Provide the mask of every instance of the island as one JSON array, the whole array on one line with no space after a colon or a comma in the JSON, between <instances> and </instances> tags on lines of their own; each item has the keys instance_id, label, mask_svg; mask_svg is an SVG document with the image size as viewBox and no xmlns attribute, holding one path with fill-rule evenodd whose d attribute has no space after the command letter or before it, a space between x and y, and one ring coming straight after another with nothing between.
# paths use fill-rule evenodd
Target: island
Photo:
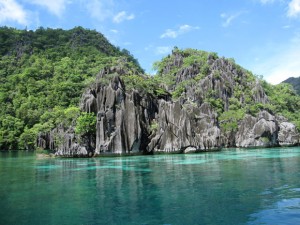
<instances>
[{"instance_id":1,"label":"island","mask_svg":"<svg viewBox=\"0 0 300 225\"><path fill-rule=\"evenodd\" d=\"M272 85L238 65L234 60L220 57L214 52L208 52L195 49L180 49L175 47L169 55L160 61L154 63L155 75L147 75L127 49L122 50L110 44L102 34L79 27L69 30L39 28L35 31L19 30L5 27L0 29L0 34L4 44L1 48L1 66L0 103L3 110L0 115L0 149L43 149L52 150L57 156L72 157L87 157L105 155L125 155L171 153L184 153L219 150L225 147L271 147L300 145L300 97L289 83Z\"/></svg>"}]
</instances>

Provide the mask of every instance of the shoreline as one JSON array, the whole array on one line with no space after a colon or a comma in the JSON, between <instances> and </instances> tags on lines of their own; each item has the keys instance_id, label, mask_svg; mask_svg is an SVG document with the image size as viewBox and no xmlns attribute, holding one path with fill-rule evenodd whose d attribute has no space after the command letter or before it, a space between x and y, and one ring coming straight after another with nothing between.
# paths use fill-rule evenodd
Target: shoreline
<instances>
[{"instance_id":1,"label":"shoreline","mask_svg":"<svg viewBox=\"0 0 300 225\"><path fill-rule=\"evenodd\" d=\"M140 156L159 155L188 154L197 154L213 152L219 152L223 151L227 149L244 149L244 150L271 148L287 148L298 147L300 146L298 143L297 145L293 145L273 146L260 146L238 147L225 147L221 148L207 149L203 150L203 149L189 151L185 152L184 150L170 151L158 151L147 153L143 152L127 153L105 153L90 155L56 155L55 152L51 151L52 152L47 153L48 150L43 150L43 152L38 152L41 150L0 150L0 152L18 152L22 151L35 153L38 159L55 158L90 158L121 157Z\"/></svg>"}]
</instances>

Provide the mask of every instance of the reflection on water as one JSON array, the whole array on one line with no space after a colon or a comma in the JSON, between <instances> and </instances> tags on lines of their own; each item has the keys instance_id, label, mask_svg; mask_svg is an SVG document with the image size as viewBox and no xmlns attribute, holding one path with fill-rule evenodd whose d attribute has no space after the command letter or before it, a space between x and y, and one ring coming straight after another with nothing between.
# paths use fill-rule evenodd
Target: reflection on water
<instances>
[{"instance_id":1,"label":"reflection on water","mask_svg":"<svg viewBox=\"0 0 300 225\"><path fill-rule=\"evenodd\" d=\"M113 158L65 159L45 159L37 160L32 153L18 152L0 153L0 209L1 224L300 224L300 178L300 148L275 148L273 149L230 149L219 152L181 155L166 155L140 156Z\"/></svg>"},{"instance_id":2,"label":"reflection on water","mask_svg":"<svg viewBox=\"0 0 300 225\"><path fill-rule=\"evenodd\" d=\"M293 198L291 199L284 199L274 204L275 205L271 208L262 210L257 213L251 215L254 219L255 220L248 223L249 224L267 224L271 225L278 224L293 225L300 224L300 198Z\"/></svg>"},{"instance_id":3,"label":"reflection on water","mask_svg":"<svg viewBox=\"0 0 300 225\"><path fill-rule=\"evenodd\" d=\"M290 188L288 184L278 188L274 188L273 190L268 190L262 193L264 195L270 195L269 199L267 196L262 200L267 203L262 209L257 212L250 215L251 218L248 224L271 224L269 225L278 224L292 224L290 225L300 224L300 188Z\"/></svg>"}]
</instances>

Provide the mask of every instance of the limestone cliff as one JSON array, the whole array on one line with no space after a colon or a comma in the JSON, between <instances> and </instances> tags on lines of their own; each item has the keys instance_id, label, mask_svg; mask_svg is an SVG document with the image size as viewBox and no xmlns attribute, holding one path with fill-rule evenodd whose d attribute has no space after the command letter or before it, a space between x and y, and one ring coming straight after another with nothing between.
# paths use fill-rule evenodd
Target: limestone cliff
<instances>
[{"instance_id":1,"label":"limestone cliff","mask_svg":"<svg viewBox=\"0 0 300 225\"><path fill-rule=\"evenodd\" d=\"M172 54L164 59L158 66L158 75L154 78L146 77L121 65L104 69L99 73L95 82L83 93L80 106L83 111L97 114L96 133L88 138L75 135L73 128L57 128L48 134L40 135L38 142L40 147L55 149L57 155L72 156L82 156L108 154L135 154L139 153L148 154L163 152L175 152L182 153L220 149L224 147L264 147L299 144L300 137L294 125L281 116L276 115L267 107L269 100L262 86L249 71L243 69L230 60L217 57L214 53L201 52L193 50L181 51L175 49ZM151 90L145 85L143 89L133 86L135 79L139 79L136 85L157 78L156 86L163 89L163 93ZM54 135L62 137L60 142L55 141Z\"/></svg>"}]
</instances>

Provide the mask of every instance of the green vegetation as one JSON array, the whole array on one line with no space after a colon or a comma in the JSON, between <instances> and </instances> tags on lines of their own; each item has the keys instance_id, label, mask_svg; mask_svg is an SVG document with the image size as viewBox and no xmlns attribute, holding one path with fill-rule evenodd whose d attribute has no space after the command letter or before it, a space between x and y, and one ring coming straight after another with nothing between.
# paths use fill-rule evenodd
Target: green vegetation
<instances>
[{"instance_id":1,"label":"green vegetation","mask_svg":"<svg viewBox=\"0 0 300 225\"><path fill-rule=\"evenodd\" d=\"M161 96L165 95L167 93L165 89L161 86L161 82L159 77L156 76L152 77L148 75L142 75L144 76L138 75L124 75L126 76L122 76L122 78L125 84L126 89L129 90L136 90L140 93L146 93L151 94L158 97Z\"/></svg>"},{"instance_id":2,"label":"green vegetation","mask_svg":"<svg viewBox=\"0 0 300 225\"><path fill-rule=\"evenodd\" d=\"M76 123L75 132L76 133L80 135L91 135L96 133L96 121L97 123L96 117L93 113L89 113L83 112L77 119Z\"/></svg>"},{"instance_id":3,"label":"green vegetation","mask_svg":"<svg viewBox=\"0 0 300 225\"><path fill-rule=\"evenodd\" d=\"M159 124L155 121L151 124L150 129L151 132L156 132L158 130L159 126Z\"/></svg>"},{"instance_id":4,"label":"green vegetation","mask_svg":"<svg viewBox=\"0 0 300 225\"><path fill-rule=\"evenodd\" d=\"M299 96L300 94L300 77L296 78L295 77L291 77L286 80L282 82L284 83L287 83L292 85L294 89L297 93Z\"/></svg>"},{"instance_id":5,"label":"green vegetation","mask_svg":"<svg viewBox=\"0 0 300 225\"><path fill-rule=\"evenodd\" d=\"M77 106L84 88L95 80L95 75L103 68L118 64L120 58L125 58L131 68L141 73L143 72L135 58L125 49L122 50L110 44L104 36L96 31L88 30L79 27L69 30L40 28L35 31L18 30L13 28L1 27L0 32L0 106L1 110L0 115L0 149L24 149L33 148L36 142L35 138L39 132L45 132L49 131L59 124L69 125L76 116L78 112Z\"/></svg>"},{"instance_id":6,"label":"green vegetation","mask_svg":"<svg viewBox=\"0 0 300 225\"><path fill-rule=\"evenodd\" d=\"M300 131L300 97L296 92L291 85L287 83L283 83L276 85L272 85L261 79L261 83L269 98L270 102L269 106L267 107L275 113L276 113L285 117L295 124Z\"/></svg>"},{"instance_id":7,"label":"green vegetation","mask_svg":"<svg viewBox=\"0 0 300 225\"><path fill-rule=\"evenodd\" d=\"M153 76L145 75L136 59L125 49L121 50L110 44L102 34L79 27L69 30L39 28L35 31L18 30L13 28L1 27L0 35L0 150L19 149L34 149L36 145L36 139L39 133L46 133L60 125L65 127L74 126L77 134L84 136L91 136L95 131L96 118L94 114L84 113L77 107L84 88L96 81L96 75L101 69L114 67L119 68L126 73L120 78L124 81L126 91L135 91L155 97L162 97L171 96L175 102L186 92L193 94L198 97L196 102L191 95L187 102L196 106L206 102L217 112L220 126L224 131L234 131L238 128L238 124L247 113L254 116L261 110L266 110L286 117L300 128L300 98L289 84L271 85L236 64L233 59L219 58L217 54L193 49L181 50L175 47L171 54L153 65L158 74ZM97 80L100 84L107 85L113 77L120 75L111 73ZM267 100L264 104L258 100L262 94L267 93ZM159 129L157 124L153 123L149 130ZM257 88L259 83L264 90Z\"/></svg>"},{"instance_id":8,"label":"green vegetation","mask_svg":"<svg viewBox=\"0 0 300 225\"><path fill-rule=\"evenodd\" d=\"M181 50L175 47L171 54L154 64L154 69L158 71L156 77L159 77L161 82L172 95L174 100L178 99L181 95L189 89L195 89L194 94L199 94L203 101L210 104L218 114L218 118L221 128L226 131L235 131L238 127L239 121L243 119L247 113L255 117L260 110L266 110L275 114L282 115L292 122L300 129L300 98L292 88L291 86L286 84L274 85L269 84L259 76L255 76L249 71L236 64L234 59L219 58L216 53L212 53L191 49L187 49ZM204 90L198 85L200 81L209 76L208 80L213 80L214 85L218 82L222 87L220 90L215 87L209 87L208 90ZM267 95L265 103L260 102L259 97L262 94L259 85L263 88L263 92ZM209 59L215 61L218 59L223 62L213 67L208 63ZM226 68L231 68L230 75L228 79L228 73L225 69L226 65L230 65ZM182 81L178 79L182 74L186 74ZM223 91L226 91L225 97ZM226 105L225 107L225 101L228 101Z\"/></svg>"},{"instance_id":9,"label":"green vegetation","mask_svg":"<svg viewBox=\"0 0 300 225\"><path fill-rule=\"evenodd\" d=\"M239 109L237 110L233 110L225 111L220 115L219 119L220 123L220 127L226 132L231 131L237 131L238 126L238 122L243 119L245 115L245 111L243 109Z\"/></svg>"},{"instance_id":10,"label":"green vegetation","mask_svg":"<svg viewBox=\"0 0 300 225\"><path fill-rule=\"evenodd\" d=\"M173 98L176 99L180 97L182 93L186 90L186 87L195 85L195 84L205 77L210 74L210 69L208 63L208 58L217 59L218 57L216 53L212 53L189 48L182 50L175 47L172 52L172 55L169 55L160 61L154 63L153 69L157 71L157 75L154 77L159 80L163 84L164 84L171 93ZM182 72L187 68L193 67L194 66L199 69L199 74L191 74L192 77L188 80L184 80L180 82L176 81L177 74Z\"/></svg>"},{"instance_id":11,"label":"green vegetation","mask_svg":"<svg viewBox=\"0 0 300 225\"><path fill-rule=\"evenodd\" d=\"M208 75L209 71L209 67L207 63L208 57L210 56L214 59L218 58L217 54L216 53L212 53L189 48L187 49L182 50L175 47L172 52L172 54L164 58L160 61L155 62L153 65L153 69L157 71L158 75L163 76L170 74L174 75L174 73L178 72L180 69L195 65L197 65L202 68L201 71L202 74ZM173 61L177 61L176 65Z\"/></svg>"}]
</instances>

